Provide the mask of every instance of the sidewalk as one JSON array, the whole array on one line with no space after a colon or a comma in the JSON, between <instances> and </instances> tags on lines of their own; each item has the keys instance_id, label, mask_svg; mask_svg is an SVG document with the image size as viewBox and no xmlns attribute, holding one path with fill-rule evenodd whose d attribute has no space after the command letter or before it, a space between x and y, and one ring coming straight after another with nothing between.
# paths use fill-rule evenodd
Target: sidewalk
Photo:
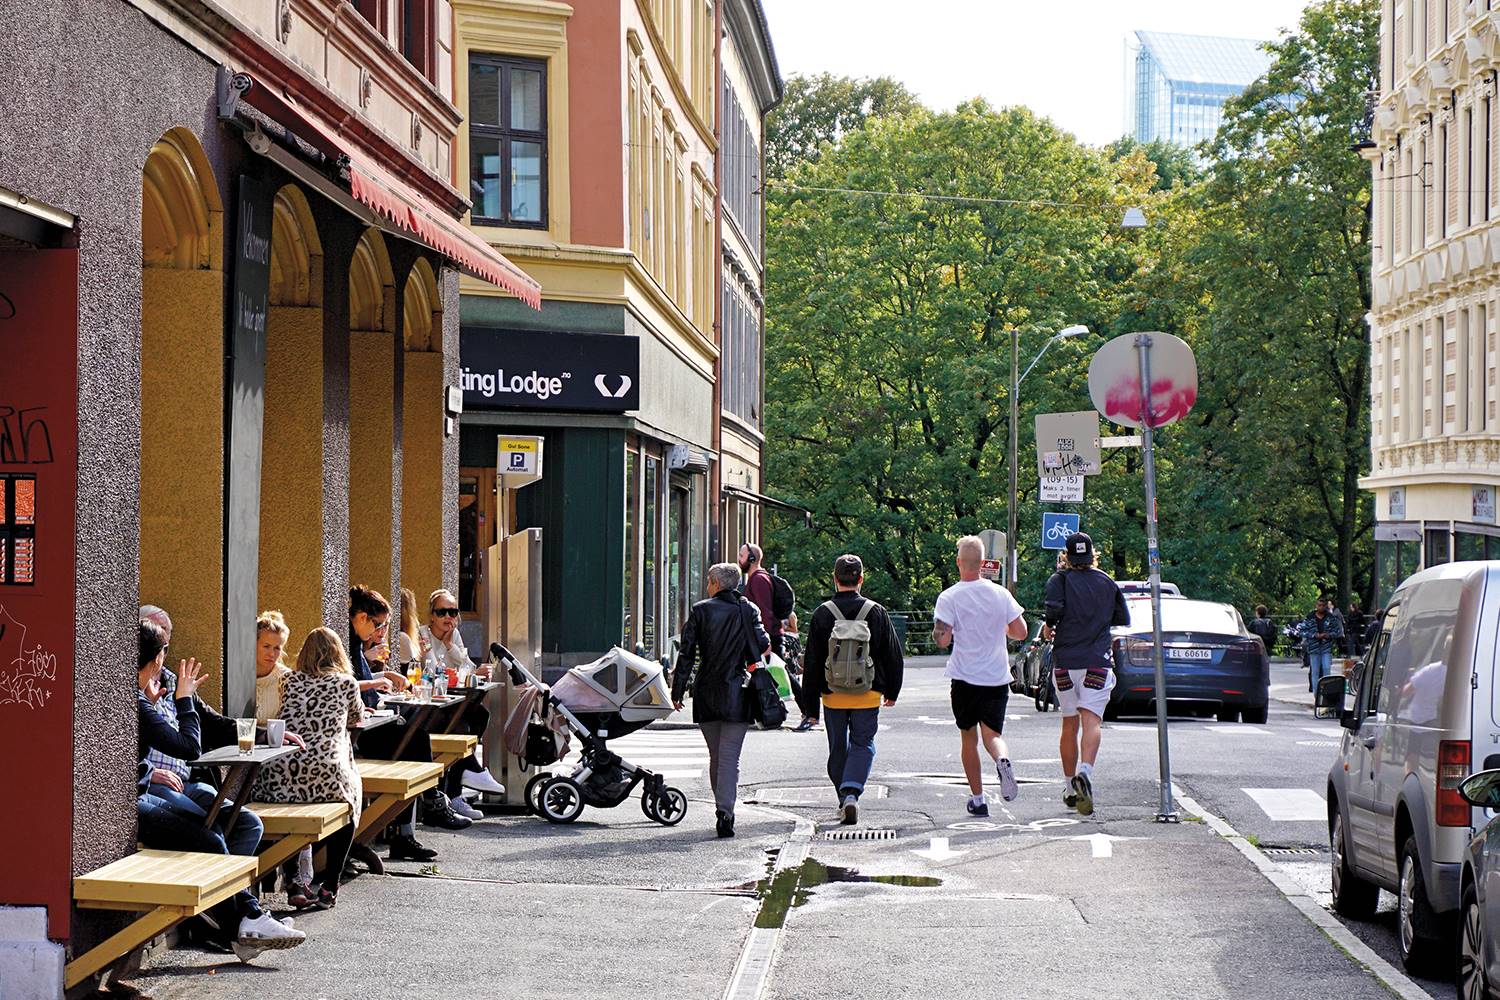
<instances>
[{"instance_id":1,"label":"sidewalk","mask_svg":"<svg viewBox=\"0 0 1500 1000\"><path fill-rule=\"evenodd\" d=\"M1302 706L1311 709L1313 705L1313 695L1308 689L1308 675L1299 658L1272 657L1271 664L1270 696L1272 700Z\"/></svg>"}]
</instances>

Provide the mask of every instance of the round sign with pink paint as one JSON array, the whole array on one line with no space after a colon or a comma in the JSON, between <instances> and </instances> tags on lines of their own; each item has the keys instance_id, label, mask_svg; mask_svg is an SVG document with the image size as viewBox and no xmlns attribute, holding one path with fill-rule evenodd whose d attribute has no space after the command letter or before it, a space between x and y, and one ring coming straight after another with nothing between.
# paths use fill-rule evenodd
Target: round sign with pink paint
<instances>
[{"instance_id":1,"label":"round sign with pink paint","mask_svg":"<svg viewBox=\"0 0 1500 1000\"><path fill-rule=\"evenodd\" d=\"M1196 362L1191 347L1179 338L1159 331L1141 334L1127 334L1116 337L1096 352L1090 365L1088 383L1091 399L1096 409L1107 419L1118 425L1133 427L1163 427L1185 417L1196 402L1198 385ZM1149 420L1144 420L1145 401L1142 389L1138 338L1149 337L1150 393Z\"/></svg>"}]
</instances>

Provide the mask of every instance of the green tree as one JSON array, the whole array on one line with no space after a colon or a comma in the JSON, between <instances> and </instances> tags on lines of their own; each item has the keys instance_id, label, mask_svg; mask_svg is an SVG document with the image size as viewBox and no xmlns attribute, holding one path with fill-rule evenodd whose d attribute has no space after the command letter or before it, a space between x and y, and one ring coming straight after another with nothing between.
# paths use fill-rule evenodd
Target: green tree
<instances>
[{"instance_id":1,"label":"green tree","mask_svg":"<svg viewBox=\"0 0 1500 1000\"><path fill-rule=\"evenodd\" d=\"M798 163L816 161L826 146L835 145L847 134L856 130L871 118L909 113L920 108L920 103L902 84L888 77L858 79L820 74L811 76L795 75L786 80L783 100L767 117L765 125L765 162L768 178L781 179Z\"/></svg>"}]
</instances>

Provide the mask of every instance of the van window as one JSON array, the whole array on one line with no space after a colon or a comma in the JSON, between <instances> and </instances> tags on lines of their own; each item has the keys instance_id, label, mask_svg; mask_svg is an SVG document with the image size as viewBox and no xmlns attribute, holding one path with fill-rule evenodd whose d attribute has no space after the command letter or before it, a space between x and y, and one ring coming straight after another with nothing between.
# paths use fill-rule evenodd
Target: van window
<instances>
[{"instance_id":1,"label":"van window","mask_svg":"<svg viewBox=\"0 0 1500 1000\"><path fill-rule=\"evenodd\" d=\"M1403 598L1403 612L1392 634L1389 658L1389 684L1397 697L1395 715L1399 720L1421 725L1438 722L1447 671L1447 658L1457 620L1463 589L1463 580L1434 580L1412 588Z\"/></svg>"},{"instance_id":2,"label":"van window","mask_svg":"<svg viewBox=\"0 0 1500 1000\"><path fill-rule=\"evenodd\" d=\"M1358 698L1356 706L1356 717L1362 719L1374 714L1383 716L1388 715L1390 706L1390 692L1382 686L1387 659L1390 651L1392 632L1399 617L1400 604L1392 604L1386 612L1380 633L1373 648L1362 665L1355 681Z\"/></svg>"}]
</instances>

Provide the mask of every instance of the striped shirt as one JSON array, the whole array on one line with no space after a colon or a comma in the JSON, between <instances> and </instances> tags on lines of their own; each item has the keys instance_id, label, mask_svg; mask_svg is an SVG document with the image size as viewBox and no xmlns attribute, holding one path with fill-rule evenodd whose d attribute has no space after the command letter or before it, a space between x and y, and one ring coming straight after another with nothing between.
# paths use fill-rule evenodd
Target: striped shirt
<instances>
[{"instance_id":1,"label":"striped shirt","mask_svg":"<svg viewBox=\"0 0 1500 1000\"><path fill-rule=\"evenodd\" d=\"M163 693L153 705L142 691L138 691L138 699L150 710L155 712L171 725L174 730L178 728L175 700L176 677L172 671L163 668L160 675L160 683ZM148 749L145 760L151 767L170 771L185 780L189 777L191 769L185 761L167 755L155 749Z\"/></svg>"}]
</instances>

